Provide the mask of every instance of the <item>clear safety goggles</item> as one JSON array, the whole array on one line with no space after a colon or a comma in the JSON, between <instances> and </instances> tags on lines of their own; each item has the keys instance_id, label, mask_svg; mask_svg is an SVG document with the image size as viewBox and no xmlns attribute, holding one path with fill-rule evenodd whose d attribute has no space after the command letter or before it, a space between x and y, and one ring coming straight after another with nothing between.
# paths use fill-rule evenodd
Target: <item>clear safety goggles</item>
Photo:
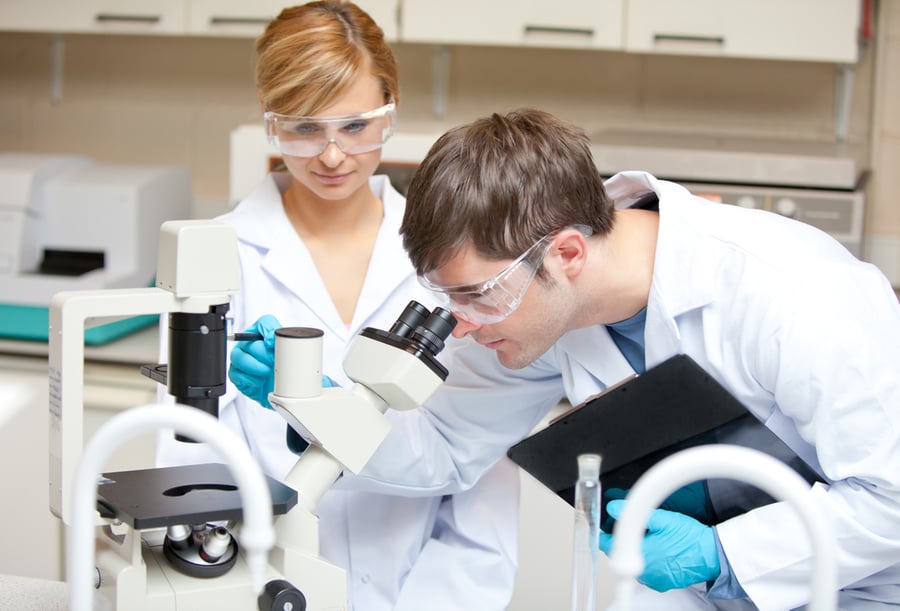
<instances>
[{"instance_id":1,"label":"clear safety goggles","mask_svg":"<svg viewBox=\"0 0 900 611\"><path fill-rule=\"evenodd\" d=\"M330 143L335 143L345 154L352 155L366 153L380 148L394 132L397 120L396 105L392 102L371 111L336 117L296 116L280 114L268 111L263 114L268 140L282 155L297 157L313 157L322 154Z\"/></svg>"},{"instance_id":2,"label":"clear safety goggles","mask_svg":"<svg viewBox=\"0 0 900 611\"><path fill-rule=\"evenodd\" d=\"M419 277L419 282L438 297L444 307L454 315L472 324L483 325L495 324L505 319L519 307L538 270L547 254L554 239L559 232L568 229L576 229L587 237L593 233L590 227L583 225L573 225L553 232L540 239L521 255L492 278L474 284L451 286L444 286L434 283L425 275Z\"/></svg>"}]
</instances>

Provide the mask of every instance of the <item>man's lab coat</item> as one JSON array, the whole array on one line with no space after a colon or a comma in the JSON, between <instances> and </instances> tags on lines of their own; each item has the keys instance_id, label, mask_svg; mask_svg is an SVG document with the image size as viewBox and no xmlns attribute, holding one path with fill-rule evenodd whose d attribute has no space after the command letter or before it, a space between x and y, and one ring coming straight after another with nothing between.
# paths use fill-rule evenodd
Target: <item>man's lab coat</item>
<instances>
[{"instance_id":1,"label":"man's lab coat","mask_svg":"<svg viewBox=\"0 0 900 611\"><path fill-rule=\"evenodd\" d=\"M822 473L830 485L817 484L810 492L816 503L831 509L838 548L840 609L882 609L876 601L900 604L900 307L888 280L873 266L858 261L829 236L812 227L763 211L743 209L699 199L680 186L641 172L627 172L612 177L605 186L618 207L625 208L654 190L659 198L660 226L646 321L646 364L649 368L680 352L690 355L784 441ZM500 365L493 352L472 342L456 349L451 375L414 422L425 442L415 447L385 442L361 474L340 484L365 489L392 488L406 493L445 492L470 485L484 468L530 431L563 392L575 405L633 373L602 324L568 332L546 353L524 369L510 370ZM791 508L777 502L724 522L716 528L732 570L759 609L790 609L809 601L810 544Z\"/></svg>"}]
</instances>

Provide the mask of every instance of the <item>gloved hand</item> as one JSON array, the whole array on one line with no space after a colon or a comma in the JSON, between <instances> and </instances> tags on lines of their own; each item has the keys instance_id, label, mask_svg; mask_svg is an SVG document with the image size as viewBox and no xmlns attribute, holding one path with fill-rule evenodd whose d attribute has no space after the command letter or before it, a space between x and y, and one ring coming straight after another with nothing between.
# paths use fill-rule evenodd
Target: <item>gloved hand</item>
<instances>
[{"instance_id":1,"label":"gloved hand","mask_svg":"<svg viewBox=\"0 0 900 611\"><path fill-rule=\"evenodd\" d=\"M700 480L677 489L659 505L661 509L683 514L708 525L711 512L709 508L705 483Z\"/></svg>"},{"instance_id":2,"label":"gloved hand","mask_svg":"<svg viewBox=\"0 0 900 611\"><path fill-rule=\"evenodd\" d=\"M245 331L253 333L259 333L263 340L246 341L238 342L232 350L228 377L243 394L257 402L265 408L272 409L268 399L268 394L274 390L274 363L275 331L282 326L273 315L264 315Z\"/></svg>"},{"instance_id":3,"label":"gloved hand","mask_svg":"<svg viewBox=\"0 0 900 611\"><path fill-rule=\"evenodd\" d=\"M263 336L261 340L246 341L238 342L231 352L231 363L227 376L243 394L257 402L265 408L272 409L267 397L274 389L274 365L275 331L282 326L274 316L264 315L245 331ZM337 385L328 377L323 375L322 387L332 387Z\"/></svg>"},{"instance_id":4,"label":"gloved hand","mask_svg":"<svg viewBox=\"0 0 900 611\"><path fill-rule=\"evenodd\" d=\"M708 497L704 482L700 480L677 489L661 503L660 508L666 510L684 514L708 525L711 512L708 505ZM602 494L605 501L625 499L629 490L617 488L610 488ZM604 530L610 531L611 529L604 528Z\"/></svg>"},{"instance_id":5,"label":"gloved hand","mask_svg":"<svg viewBox=\"0 0 900 611\"><path fill-rule=\"evenodd\" d=\"M677 588L682 588L698 583L715 580L721 571L713 529L688 516L675 512L658 509L651 513L648 523L648 531L643 540L642 548L645 564L644 572L639 576L638 581L650 588L661 592ZM615 520L622 514L627 501L615 500L607 503L607 511ZM600 533L600 549L608 555L611 551L613 538L612 534Z\"/></svg>"}]
</instances>

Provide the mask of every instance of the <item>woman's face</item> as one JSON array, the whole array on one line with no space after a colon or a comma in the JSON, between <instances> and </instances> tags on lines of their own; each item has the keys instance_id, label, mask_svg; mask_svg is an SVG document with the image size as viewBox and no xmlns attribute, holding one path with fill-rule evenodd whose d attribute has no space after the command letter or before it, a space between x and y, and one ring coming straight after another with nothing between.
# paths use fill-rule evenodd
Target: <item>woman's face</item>
<instances>
[{"instance_id":1,"label":"woman's face","mask_svg":"<svg viewBox=\"0 0 900 611\"><path fill-rule=\"evenodd\" d=\"M334 142L329 142L320 154L309 157L284 156L285 165L295 180L313 196L325 200L337 201L349 198L361 188L368 188L368 180L375 171L381 160L381 148L366 153L350 154L345 152ZM381 81L367 72L340 97L331 105L315 113L316 118L340 117L373 110L385 105Z\"/></svg>"}]
</instances>

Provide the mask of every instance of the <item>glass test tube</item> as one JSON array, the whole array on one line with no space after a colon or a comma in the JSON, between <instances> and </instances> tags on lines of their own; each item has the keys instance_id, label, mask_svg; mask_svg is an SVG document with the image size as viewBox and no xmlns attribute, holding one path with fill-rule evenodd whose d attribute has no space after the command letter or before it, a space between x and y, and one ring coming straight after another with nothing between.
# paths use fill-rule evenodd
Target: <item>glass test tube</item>
<instances>
[{"instance_id":1,"label":"glass test tube","mask_svg":"<svg viewBox=\"0 0 900 611\"><path fill-rule=\"evenodd\" d=\"M580 454L578 458L578 479L575 486L573 562L572 594L571 611L596 611L598 595L599 545L601 488L599 478L601 459L599 454Z\"/></svg>"}]
</instances>

